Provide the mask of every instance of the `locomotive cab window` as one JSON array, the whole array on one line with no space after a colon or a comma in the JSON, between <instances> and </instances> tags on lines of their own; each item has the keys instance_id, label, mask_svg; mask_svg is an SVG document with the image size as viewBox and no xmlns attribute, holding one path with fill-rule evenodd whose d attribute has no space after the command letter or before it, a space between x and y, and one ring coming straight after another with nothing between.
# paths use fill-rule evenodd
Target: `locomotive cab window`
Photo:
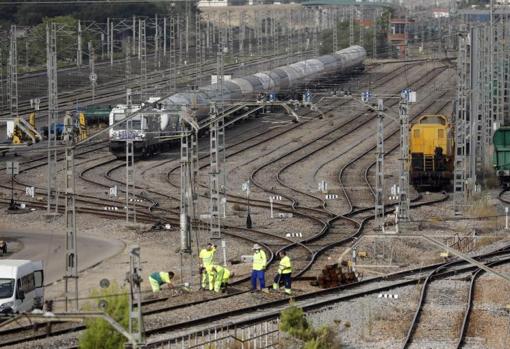
<instances>
[{"instance_id":1,"label":"locomotive cab window","mask_svg":"<svg viewBox=\"0 0 510 349\"><path fill-rule=\"evenodd\" d=\"M444 137L444 130L442 129L438 129L438 137L439 139L443 139Z\"/></svg>"},{"instance_id":2,"label":"locomotive cab window","mask_svg":"<svg viewBox=\"0 0 510 349\"><path fill-rule=\"evenodd\" d=\"M420 136L420 131L419 129L415 129L413 134L414 138L419 138Z\"/></svg>"}]
</instances>

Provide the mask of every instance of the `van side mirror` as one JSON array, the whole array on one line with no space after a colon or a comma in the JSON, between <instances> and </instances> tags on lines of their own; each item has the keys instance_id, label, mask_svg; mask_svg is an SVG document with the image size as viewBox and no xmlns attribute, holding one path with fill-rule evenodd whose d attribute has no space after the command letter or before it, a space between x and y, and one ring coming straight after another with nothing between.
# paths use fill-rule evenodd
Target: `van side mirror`
<instances>
[{"instance_id":1,"label":"van side mirror","mask_svg":"<svg viewBox=\"0 0 510 349\"><path fill-rule=\"evenodd\" d=\"M17 298L21 300L22 302L25 298L25 294L23 290L18 290L18 294Z\"/></svg>"}]
</instances>

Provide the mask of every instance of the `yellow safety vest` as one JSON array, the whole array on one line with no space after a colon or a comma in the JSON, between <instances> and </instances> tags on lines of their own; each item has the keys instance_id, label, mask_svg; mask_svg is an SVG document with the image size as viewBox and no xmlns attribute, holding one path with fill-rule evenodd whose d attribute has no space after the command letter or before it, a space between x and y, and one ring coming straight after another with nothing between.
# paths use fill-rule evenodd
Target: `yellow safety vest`
<instances>
[{"instance_id":1,"label":"yellow safety vest","mask_svg":"<svg viewBox=\"0 0 510 349\"><path fill-rule=\"evenodd\" d=\"M266 269L267 259L265 252L263 250L259 250L254 253L253 258L253 264L252 269L258 271Z\"/></svg>"},{"instance_id":2,"label":"yellow safety vest","mask_svg":"<svg viewBox=\"0 0 510 349\"><path fill-rule=\"evenodd\" d=\"M231 272L226 268L219 265L214 265L215 271L216 269L216 274L215 276L221 279L221 282L228 282L228 281L230 278Z\"/></svg>"},{"instance_id":3,"label":"yellow safety vest","mask_svg":"<svg viewBox=\"0 0 510 349\"><path fill-rule=\"evenodd\" d=\"M159 285L162 285L166 283L171 283L171 278L168 272L154 272L150 274L150 278L151 278L158 282Z\"/></svg>"},{"instance_id":4,"label":"yellow safety vest","mask_svg":"<svg viewBox=\"0 0 510 349\"><path fill-rule=\"evenodd\" d=\"M211 250L203 249L200 252L199 257L202 261L202 263L203 267L208 268L213 264L214 256L215 256L216 248L213 247Z\"/></svg>"},{"instance_id":5,"label":"yellow safety vest","mask_svg":"<svg viewBox=\"0 0 510 349\"><path fill-rule=\"evenodd\" d=\"M279 274L288 274L292 272L292 267L290 258L288 256L284 256L280 261L278 271Z\"/></svg>"}]
</instances>

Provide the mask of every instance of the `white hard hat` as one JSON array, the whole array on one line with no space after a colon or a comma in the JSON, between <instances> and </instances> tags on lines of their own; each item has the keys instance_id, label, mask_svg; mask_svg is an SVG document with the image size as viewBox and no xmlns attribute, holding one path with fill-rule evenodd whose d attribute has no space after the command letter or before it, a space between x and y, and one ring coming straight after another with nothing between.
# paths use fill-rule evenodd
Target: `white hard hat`
<instances>
[{"instance_id":1,"label":"white hard hat","mask_svg":"<svg viewBox=\"0 0 510 349\"><path fill-rule=\"evenodd\" d=\"M256 243L256 245L255 243L252 249L255 250L261 249L261 246L260 245Z\"/></svg>"}]
</instances>

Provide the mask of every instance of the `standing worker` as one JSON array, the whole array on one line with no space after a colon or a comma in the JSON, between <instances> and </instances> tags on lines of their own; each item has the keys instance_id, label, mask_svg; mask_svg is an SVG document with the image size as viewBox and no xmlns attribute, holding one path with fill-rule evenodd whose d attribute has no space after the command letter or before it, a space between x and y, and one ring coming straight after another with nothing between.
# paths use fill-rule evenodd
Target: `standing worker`
<instances>
[{"instance_id":1,"label":"standing worker","mask_svg":"<svg viewBox=\"0 0 510 349\"><path fill-rule=\"evenodd\" d=\"M212 265L211 268L210 277L213 281L214 285L214 292L218 293L221 291L222 293L225 292L228 285L228 281L234 274L224 267L219 265Z\"/></svg>"},{"instance_id":2,"label":"standing worker","mask_svg":"<svg viewBox=\"0 0 510 349\"><path fill-rule=\"evenodd\" d=\"M149 279L150 284L152 288L153 293L159 292L162 285L167 284L170 289L172 286L172 280L175 276L174 272L170 271L167 272L154 272L150 274Z\"/></svg>"},{"instance_id":3,"label":"standing worker","mask_svg":"<svg viewBox=\"0 0 510 349\"><path fill-rule=\"evenodd\" d=\"M291 277L292 267L290 258L287 256L285 251L280 251L279 254L280 260L279 264L278 271L274 279L273 288L275 290L279 290L280 282L284 282L284 290L286 294L291 294Z\"/></svg>"},{"instance_id":4,"label":"standing worker","mask_svg":"<svg viewBox=\"0 0 510 349\"><path fill-rule=\"evenodd\" d=\"M260 244L254 244L253 249L255 251L253 257L252 273L251 277L252 291L253 292L257 291L257 279L260 285L260 289L264 292L269 292L265 287L265 269L267 265L267 258L265 252L261 248Z\"/></svg>"},{"instance_id":5,"label":"standing worker","mask_svg":"<svg viewBox=\"0 0 510 349\"><path fill-rule=\"evenodd\" d=\"M200 272L202 276L201 284L201 288L206 289L213 290L213 282L209 276L209 274L211 271L211 266L213 265L215 253L216 253L217 246L209 242L206 247L201 250L199 254L199 258L201 259L201 263Z\"/></svg>"}]
</instances>

